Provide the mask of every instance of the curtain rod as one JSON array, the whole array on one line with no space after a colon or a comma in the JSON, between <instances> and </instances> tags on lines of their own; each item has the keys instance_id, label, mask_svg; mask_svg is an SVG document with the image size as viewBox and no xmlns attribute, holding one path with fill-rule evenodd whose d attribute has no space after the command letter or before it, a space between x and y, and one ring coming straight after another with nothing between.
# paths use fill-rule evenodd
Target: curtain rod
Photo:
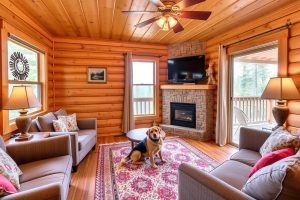
<instances>
[{"instance_id":1,"label":"curtain rod","mask_svg":"<svg viewBox=\"0 0 300 200\"><path fill-rule=\"evenodd\" d=\"M278 30L282 30L290 27L292 24L289 20L286 24L276 28L260 33L255 35L248 38L243 39L236 42L231 43L226 45L224 45L224 47L228 47L242 42L252 39L265 34Z\"/></svg>"},{"instance_id":2,"label":"curtain rod","mask_svg":"<svg viewBox=\"0 0 300 200\"><path fill-rule=\"evenodd\" d=\"M23 45L28 47L35 51L37 51L37 52L45 54L45 51L44 51L33 45L25 41L14 35L10 33L8 33L8 38Z\"/></svg>"}]
</instances>

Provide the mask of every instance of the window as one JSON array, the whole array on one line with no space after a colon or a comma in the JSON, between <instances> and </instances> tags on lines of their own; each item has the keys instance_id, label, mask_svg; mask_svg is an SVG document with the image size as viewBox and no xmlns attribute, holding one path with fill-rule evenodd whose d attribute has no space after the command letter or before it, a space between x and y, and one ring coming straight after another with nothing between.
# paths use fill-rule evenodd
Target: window
<instances>
[{"instance_id":1,"label":"window","mask_svg":"<svg viewBox=\"0 0 300 200\"><path fill-rule=\"evenodd\" d=\"M140 116L155 115L156 113L156 87L156 61L154 60L134 60L133 63L133 91L134 111L134 115L136 116Z\"/></svg>"},{"instance_id":2,"label":"window","mask_svg":"<svg viewBox=\"0 0 300 200\"><path fill-rule=\"evenodd\" d=\"M8 96L10 96L13 86L18 85L27 85L32 87L36 96L42 104L43 97L42 93L43 89L43 82L44 80L42 75L41 77L41 69L44 65L43 61L44 59L44 54L14 40L10 39L8 41ZM17 110L10 110L8 116L9 120L15 119L19 114ZM39 108L35 108L29 109L29 113L39 112L43 108Z\"/></svg>"}]
</instances>

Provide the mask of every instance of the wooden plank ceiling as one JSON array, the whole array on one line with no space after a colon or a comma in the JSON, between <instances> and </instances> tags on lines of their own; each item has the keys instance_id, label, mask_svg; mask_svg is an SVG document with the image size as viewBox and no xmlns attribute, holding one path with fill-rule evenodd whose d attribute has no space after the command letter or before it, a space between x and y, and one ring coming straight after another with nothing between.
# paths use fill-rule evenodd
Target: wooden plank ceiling
<instances>
[{"instance_id":1,"label":"wooden plank ceiling","mask_svg":"<svg viewBox=\"0 0 300 200\"><path fill-rule=\"evenodd\" d=\"M204 2L184 10L212 11L212 15L207 21L203 21L184 19L179 19L185 30L175 35L172 30L166 32L161 30L155 23L142 28L135 28L134 25L155 16L155 14L136 14L128 15L120 13L123 10L156 10L156 7L148 0L9 0L33 20L51 33L55 37L82 37L145 42L168 44L173 43L181 42L193 39L207 40L230 29L246 22L265 15L278 8L287 5L295 0L207 0ZM173 0L178 2L179 0Z\"/></svg>"}]
</instances>

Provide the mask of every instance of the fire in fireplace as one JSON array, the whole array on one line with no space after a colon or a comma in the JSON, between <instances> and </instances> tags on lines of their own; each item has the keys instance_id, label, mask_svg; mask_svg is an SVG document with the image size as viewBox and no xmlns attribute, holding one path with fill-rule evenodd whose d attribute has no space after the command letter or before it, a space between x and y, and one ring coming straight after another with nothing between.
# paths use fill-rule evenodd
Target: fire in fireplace
<instances>
[{"instance_id":1,"label":"fire in fireplace","mask_svg":"<svg viewBox=\"0 0 300 200\"><path fill-rule=\"evenodd\" d=\"M171 102L170 104L171 110L171 114L170 112L171 118L171 125L175 125L193 128L196 128L196 106L195 104L185 103L177 103Z\"/></svg>"}]
</instances>

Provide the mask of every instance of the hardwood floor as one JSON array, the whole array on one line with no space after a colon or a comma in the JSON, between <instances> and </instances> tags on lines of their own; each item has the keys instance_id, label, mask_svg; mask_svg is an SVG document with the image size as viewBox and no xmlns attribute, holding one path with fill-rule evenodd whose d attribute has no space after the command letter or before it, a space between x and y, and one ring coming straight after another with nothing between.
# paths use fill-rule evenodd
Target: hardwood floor
<instances>
[{"instance_id":1,"label":"hardwood floor","mask_svg":"<svg viewBox=\"0 0 300 200\"><path fill-rule=\"evenodd\" d=\"M94 198L95 186L95 182L98 153L98 148L95 150L90 152L78 167L78 171L72 174L71 183L68 196L68 200L93 200ZM189 139L183 139L187 142L200 150L216 160L221 163L228 159L231 155L237 151L237 148L230 145L225 145L227 146L221 147L217 146L213 141L209 142L200 142L195 140ZM99 143L100 144L114 143L128 141L125 136L117 136L115 137L101 137Z\"/></svg>"}]
</instances>

